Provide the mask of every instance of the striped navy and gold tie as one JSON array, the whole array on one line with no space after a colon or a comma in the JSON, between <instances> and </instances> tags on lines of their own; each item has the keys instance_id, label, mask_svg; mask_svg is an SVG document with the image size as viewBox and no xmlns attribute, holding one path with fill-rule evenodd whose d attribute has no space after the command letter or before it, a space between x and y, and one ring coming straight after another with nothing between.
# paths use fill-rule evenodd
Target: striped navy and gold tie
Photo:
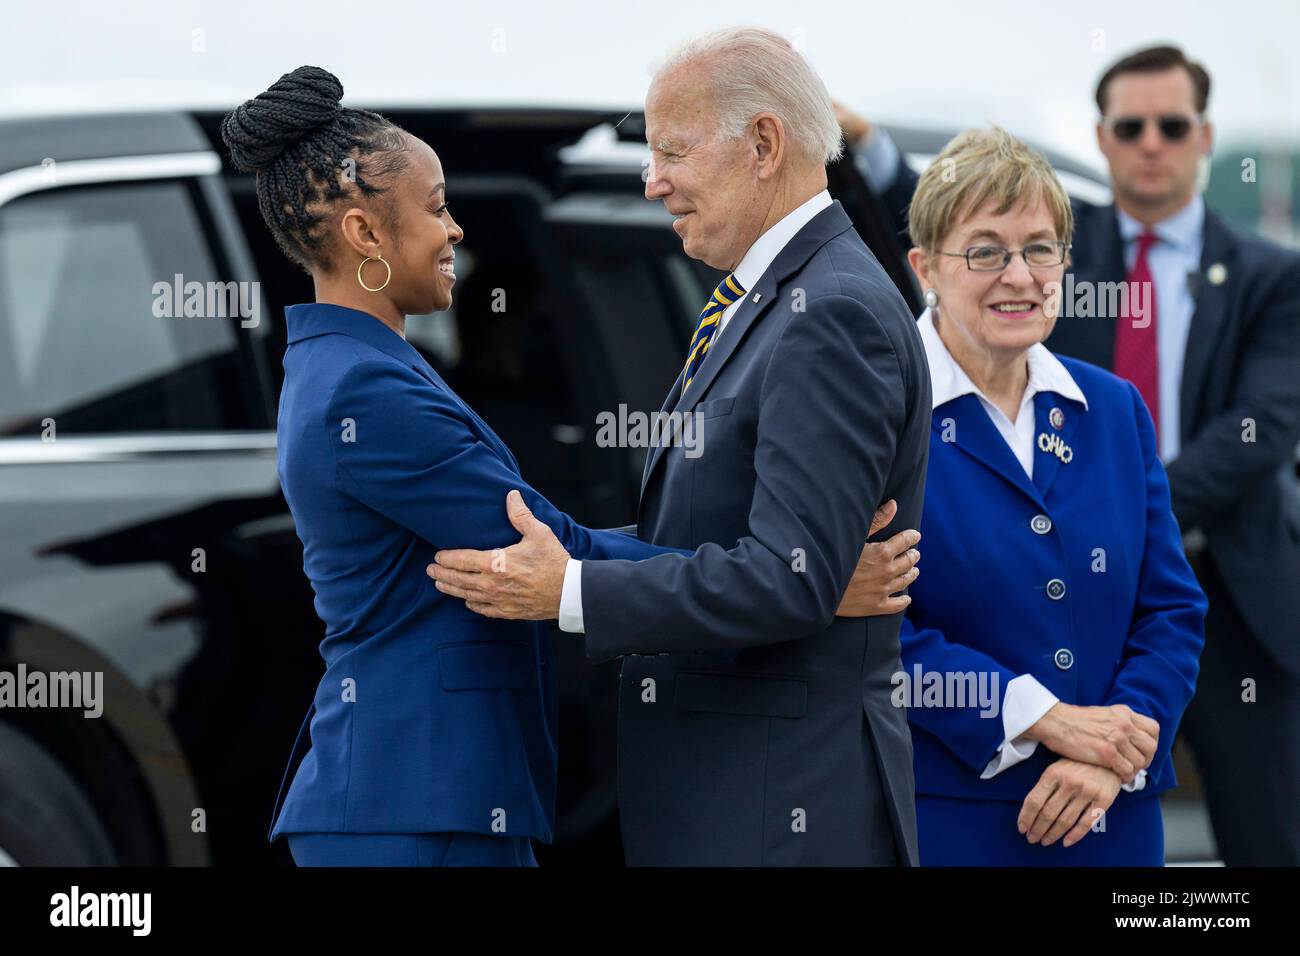
<instances>
[{"instance_id":1,"label":"striped navy and gold tie","mask_svg":"<svg viewBox=\"0 0 1300 956\"><path fill-rule=\"evenodd\" d=\"M682 390L684 394L703 361L710 345L718 329L722 315L726 308L745 294L746 290L741 286L733 274L729 274L718 285L710 299L700 314L699 320L692 339L685 368Z\"/></svg>"}]
</instances>

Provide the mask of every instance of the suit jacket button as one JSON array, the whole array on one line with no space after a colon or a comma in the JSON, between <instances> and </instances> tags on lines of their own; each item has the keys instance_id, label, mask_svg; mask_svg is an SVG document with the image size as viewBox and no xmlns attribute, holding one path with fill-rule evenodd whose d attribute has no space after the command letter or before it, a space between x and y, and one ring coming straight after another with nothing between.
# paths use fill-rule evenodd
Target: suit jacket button
<instances>
[{"instance_id":1,"label":"suit jacket button","mask_svg":"<svg viewBox=\"0 0 1300 956\"><path fill-rule=\"evenodd\" d=\"M1030 522L1031 528L1036 534L1042 535L1048 533L1052 527L1051 519L1046 514L1038 514L1033 517Z\"/></svg>"},{"instance_id":2,"label":"suit jacket button","mask_svg":"<svg viewBox=\"0 0 1300 956\"><path fill-rule=\"evenodd\" d=\"M1053 600L1059 600L1064 597L1066 591L1066 587L1063 581L1057 577L1047 582L1046 589L1048 597Z\"/></svg>"},{"instance_id":3,"label":"suit jacket button","mask_svg":"<svg viewBox=\"0 0 1300 956\"><path fill-rule=\"evenodd\" d=\"M1054 655L1054 662L1057 667L1062 670L1067 670L1072 667L1074 660L1072 652L1069 649L1063 648L1057 650Z\"/></svg>"}]
</instances>

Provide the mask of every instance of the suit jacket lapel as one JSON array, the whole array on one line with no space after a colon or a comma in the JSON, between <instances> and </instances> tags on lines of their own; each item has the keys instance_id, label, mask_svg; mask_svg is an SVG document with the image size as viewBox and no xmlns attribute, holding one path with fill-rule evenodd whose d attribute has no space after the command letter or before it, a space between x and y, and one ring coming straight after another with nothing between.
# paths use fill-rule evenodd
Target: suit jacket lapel
<instances>
[{"instance_id":1,"label":"suit jacket lapel","mask_svg":"<svg viewBox=\"0 0 1300 956\"><path fill-rule=\"evenodd\" d=\"M687 414L698 401L752 324L769 308L774 298L776 282L770 269L740 303L723 331L716 333L714 341L718 347L710 347L685 396L681 391L685 368L679 375L660 409L660 414L674 413ZM643 472L641 491L643 496L648 482L664 451L663 443L650 447Z\"/></svg>"},{"instance_id":2,"label":"suit jacket lapel","mask_svg":"<svg viewBox=\"0 0 1300 956\"><path fill-rule=\"evenodd\" d=\"M681 373L660 410L665 411L671 406L674 412L688 413L701 399L714 379L739 346L748 331L775 301L780 283L802 268L816 251L829 240L852 226L851 221L839 202L835 201L805 224L786 245L738 306L727 325L715 338L717 348L711 347L685 395L680 394ZM663 447L651 447L643 473L642 495L663 454Z\"/></svg>"},{"instance_id":3,"label":"suit jacket lapel","mask_svg":"<svg viewBox=\"0 0 1300 956\"><path fill-rule=\"evenodd\" d=\"M1226 278L1231 279L1237 250L1236 244L1229 230L1218 217L1206 209L1200 274L1194 278L1194 310L1189 328L1180 391L1180 428L1182 441L1188 441L1194 427L1197 402L1226 324L1229 299L1229 286L1225 280L1216 285L1206 279L1211 267L1220 266L1227 270Z\"/></svg>"},{"instance_id":4,"label":"suit jacket lapel","mask_svg":"<svg viewBox=\"0 0 1300 956\"><path fill-rule=\"evenodd\" d=\"M696 405L723 366L735 351L748 330L758 318L767 311L775 300L777 281L773 269L769 269L740 303L724 329L717 333L689 388L684 395L680 395L673 410L685 413Z\"/></svg>"},{"instance_id":5,"label":"suit jacket lapel","mask_svg":"<svg viewBox=\"0 0 1300 956\"><path fill-rule=\"evenodd\" d=\"M953 445L973 459L1002 477L1020 490L1032 500L1042 506L1042 499L1038 490L1031 481L1013 452L999 432L975 394L967 393L934 409L932 416L932 428L939 433L940 440ZM949 434L950 421L952 430Z\"/></svg>"},{"instance_id":6,"label":"suit jacket lapel","mask_svg":"<svg viewBox=\"0 0 1300 956\"><path fill-rule=\"evenodd\" d=\"M647 454L643 471L640 493L643 498L650 475L664 449L661 444L651 445ZM665 415L677 403L680 397L680 392L685 370L684 366L661 406L660 414Z\"/></svg>"},{"instance_id":7,"label":"suit jacket lapel","mask_svg":"<svg viewBox=\"0 0 1300 956\"><path fill-rule=\"evenodd\" d=\"M1035 423L1035 436L1033 470L1033 482L1043 499L1047 498L1051 485L1062 465L1068 464L1061 455L1052 450L1045 450L1039 443L1039 435L1056 436L1070 451L1063 453L1072 460L1077 450L1071 442L1078 424L1086 410L1082 404L1062 397L1053 392L1039 392L1034 397ZM1050 422L1050 414L1053 409L1059 409L1064 417L1059 429Z\"/></svg>"}]
</instances>

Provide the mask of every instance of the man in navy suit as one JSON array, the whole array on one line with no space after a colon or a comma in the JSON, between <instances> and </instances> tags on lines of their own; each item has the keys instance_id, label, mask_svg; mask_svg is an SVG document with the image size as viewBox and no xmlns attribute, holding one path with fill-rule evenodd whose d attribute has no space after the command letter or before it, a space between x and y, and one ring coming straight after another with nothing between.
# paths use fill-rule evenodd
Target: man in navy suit
<instances>
[{"instance_id":1,"label":"man in navy suit","mask_svg":"<svg viewBox=\"0 0 1300 956\"><path fill-rule=\"evenodd\" d=\"M646 542L695 550L643 560L574 560L542 524L502 554L442 551L432 572L442 587L489 616L536 619L558 616L563 630L584 632L592 659L622 658L619 743L620 813L627 861L634 865L916 864L911 742L904 711L890 704L891 676L900 670L900 613L854 620L834 616L871 521L874 501L897 500L896 524L915 528L920 519L928 446L931 392L923 346L906 304L827 190L825 164L841 154L840 133L825 85L784 39L763 30L732 30L702 38L679 51L656 73L646 103L647 138L653 154L644 194L664 202L687 254L727 273L702 311L686 362L662 410L689 414L700 430L700 453L660 446L646 460L637 533ZM904 589L915 573L906 562L892 591Z\"/></svg>"},{"instance_id":2,"label":"man in navy suit","mask_svg":"<svg viewBox=\"0 0 1300 956\"><path fill-rule=\"evenodd\" d=\"M1213 129L1205 117L1211 81L1205 70L1173 47L1153 47L1122 58L1105 72L1096 89L1098 145L1108 161L1115 201L1103 207L1075 201L1076 235L1060 318L1047 346L1120 373L1137 384L1156 423L1160 453L1167 466L1173 505L1194 567L1210 602L1198 689L1181 725L1201 768L1219 851L1228 865L1300 865L1300 626L1300 500L1294 471L1300 431L1300 255L1236 229L1207 209L1197 189L1198 166L1211 151ZM842 109L843 128L865 173L903 229L916 180L886 135ZM1128 280L1144 290L1128 307L1093 316L1077 296Z\"/></svg>"}]
</instances>

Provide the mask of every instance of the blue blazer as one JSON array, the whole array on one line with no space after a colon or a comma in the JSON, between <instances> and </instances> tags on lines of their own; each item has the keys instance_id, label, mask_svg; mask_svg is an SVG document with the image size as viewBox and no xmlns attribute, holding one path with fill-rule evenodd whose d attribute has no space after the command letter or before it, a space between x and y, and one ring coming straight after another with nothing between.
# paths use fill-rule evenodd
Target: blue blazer
<instances>
[{"instance_id":1,"label":"blue blazer","mask_svg":"<svg viewBox=\"0 0 1300 956\"><path fill-rule=\"evenodd\" d=\"M971 799L1022 801L1056 755L1041 744L1030 758L985 781L979 778L1004 738L1000 702L1011 678L1030 673L1064 702L1081 705L1124 704L1160 723L1159 745L1143 791L1119 793L1119 801L1150 795L1177 784L1169 752L1181 716L1195 689L1206 602L1184 555L1150 416L1134 386L1087 363L1060 357L1086 397L1089 407L1046 391L1035 396L1035 434L1058 438L1071 450L1068 463L1036 441L1032 483L973 393L934 408L922 532L923 559L901 634L904 670L998 674L998 715L981 718L979 706L910 707L917 793ZM1064 413L1060 429L1049 421L1053 407Z\"/></svg>"},{"instance_id":2,"label":"blue blazer","mask_svg":"<svg viewBox=\"0 0 1300 956\"><path fill-rule=\"evenodd\" d=\"M1254 636L1289 674L1300 679L1300 587L1278 587L1276 582L1300 580L1300 495L1295 476L1295 450L1300 436L1300 326L1300 254L1234 226L1206 208L1200 273L1189 277L1196 303L1187 340L1180 392L1181 453L1169 465L1172 507L1184 531L1203 530L1209 554L1241 617ZM1099 206L1073 199L1075 226L1070 268L1077 282L1121 282L1127 275L1123 242L1114 204ZM1046 343L1051 350L1109 369L1113 366L1117 315L1086 317L1061 316ZM907 247L907 212L919 175L902 162L896 178L881 196ZM1242 419L1251 417L1259 424L1255 442L1241 441ZM1206 278L1215 264L1226 271L1227 280L1216 284Z\"/></svg>"},{"instance_id":3,"label":"blue blazer","mask_svg":"<svg viewBox=\"0 0 1300 956\"><path fill-rule=\"evenodd\" d=\"M287 307L288 344L278 420L278 471L304 549L304 565L326 633L320 647L327 668L298 736L273 814L269 839L288 832L408 833L462 831L551 839L555 802L557 701L553 654L546 624L485 619L436 589L424 571L439 548L492 549L520 539L506 516L505 497L515 487L575 558L643 558L667 551L616 531L590 531L569 520L523 481L512 453L408 342L366 312L314 302Z\"/></svg>"}]
</instances>

